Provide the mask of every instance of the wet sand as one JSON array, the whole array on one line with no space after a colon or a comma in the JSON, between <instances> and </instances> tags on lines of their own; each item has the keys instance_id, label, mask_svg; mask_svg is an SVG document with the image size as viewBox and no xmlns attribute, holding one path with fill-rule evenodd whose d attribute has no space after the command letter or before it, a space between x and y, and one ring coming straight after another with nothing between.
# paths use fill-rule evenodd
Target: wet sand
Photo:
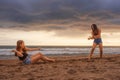
<instances>
[{"instance_id":1,"label":"wet sand","mask_svg":"<svg viewBox=\"0 0 120 80\"><path fill-rule=\"evenodd\" d=\"M51 57L56 59L56 62L52 63L53 62L44 62L40 61L37 63L36 64L24 65L20 63L17 63L20 61L16 60L0 60L0 80L120 80L120 54L115 54L117 55L108 54L110 55L103 55L105 56L101 59L98 58L100 57L95 56L93 59L89 60L85 57L80 56L82 55L64 56L55 56Z\"/></svg>"}]
</instances>

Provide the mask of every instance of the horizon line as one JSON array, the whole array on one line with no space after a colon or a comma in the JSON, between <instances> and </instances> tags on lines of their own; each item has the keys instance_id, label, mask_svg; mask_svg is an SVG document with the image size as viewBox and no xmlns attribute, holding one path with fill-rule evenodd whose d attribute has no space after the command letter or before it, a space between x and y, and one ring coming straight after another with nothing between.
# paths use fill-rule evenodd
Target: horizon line
<instances>
[{"instance_id":1,"label":"horizon line","mask_svg":"<svg viewBox=\"0 0 120 80\"><path fill-rule=\"evenodd\" d=\"M59 47L91 47L93 45L25 45L28 46L35 46L48 47L46 46L51 47L56 47L54 46ZM103 47L120 47L120 45L106 45L104 46L103 44ZM15 45L0 45L0 47L5 46L17 46Z\"/></svg>"}]
</instances>

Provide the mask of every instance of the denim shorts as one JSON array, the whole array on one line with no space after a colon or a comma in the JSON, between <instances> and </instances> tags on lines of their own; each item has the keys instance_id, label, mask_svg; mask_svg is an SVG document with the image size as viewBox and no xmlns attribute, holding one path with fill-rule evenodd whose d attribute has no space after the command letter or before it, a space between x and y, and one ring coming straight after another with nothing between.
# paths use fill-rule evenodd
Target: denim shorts
<instances>
[{"instance_id":1,"label":"denim shorts","mask_svg":"<svg viewBox=\"0 0 120 80\"><path fill-rule=\"evenodd\" d=\"M102 39L100 38L96 39L94 39L94 43L98 44L102 43Z\"/></svg>"},{"instance_id":2,"label":"denim shorts","mask_svg":"<svg viewBox=\"0 0 120 80\"><path fill-rule=\"evenodd\" d=\"M31 61L30 56L27 56L25 60L22 62L25 64L31 64Z\"/></svg>"}]
</instances>

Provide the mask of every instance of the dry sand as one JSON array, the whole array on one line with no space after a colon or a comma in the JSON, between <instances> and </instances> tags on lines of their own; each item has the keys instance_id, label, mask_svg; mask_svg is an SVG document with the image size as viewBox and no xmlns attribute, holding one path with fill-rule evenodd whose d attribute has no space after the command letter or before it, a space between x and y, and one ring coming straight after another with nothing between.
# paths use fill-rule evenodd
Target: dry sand
<instances>
[{"instance_id":1,"label":"dry sand","mask_svg":"<svg viewBox=\"0 0 120 80\"><path fill-rule=\"evenodd\" d=\"M39 62L35 64L25 65L18 63L18 60L0 60L0 80L120 80L120 54L116 54L118 55L104 55L103 59L99 59L98 57L94 57L92 60L88 61L87 58L83 57L79 56L81 55L73 56L63 56L51 57L56 59L56 62L52 63L47 62L43 62L39 61Z\"/></svg>"}]
</instances>

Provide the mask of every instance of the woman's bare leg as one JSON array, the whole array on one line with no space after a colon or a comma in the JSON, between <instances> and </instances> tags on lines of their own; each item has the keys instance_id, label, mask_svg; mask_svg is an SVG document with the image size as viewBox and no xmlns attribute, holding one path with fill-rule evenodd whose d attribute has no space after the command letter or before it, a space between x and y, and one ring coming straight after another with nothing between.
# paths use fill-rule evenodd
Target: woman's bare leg
<instances>
[{"instance_id":1,"label":"woman's bare leg","mask_svg":"<svg viewBox=\"0 0 120 80\"><path fill-rule=\"evenodd\" d=\"M89 59L91 59L94 51L97 45L98 44L94 43L93 44L90 55L89 54Z\"/></svg>"},{"instance_id":2,"label":"woman's bare leg","mask_svg":"<svg viewBox=\"0 0 120 80\"><path fill-rule=\"evenodd\" d=\"M56 60L52 59L51 59L47 57L40 53L36 54L31 57L31 63L34 63L40 60L40 59L44 61L48 61L53 62Z\"/></svg>"},{"instance_id":3,"label":"woman's bare leg","mask_svg":"<svg viewBox=\"0 0 120 80\"><path fill-rule=\"evenodd\" d=\"M103 46L101 42L99 45L100 54L100 58L102 58L103 54Z\"/></svg>"}]
</instances>

